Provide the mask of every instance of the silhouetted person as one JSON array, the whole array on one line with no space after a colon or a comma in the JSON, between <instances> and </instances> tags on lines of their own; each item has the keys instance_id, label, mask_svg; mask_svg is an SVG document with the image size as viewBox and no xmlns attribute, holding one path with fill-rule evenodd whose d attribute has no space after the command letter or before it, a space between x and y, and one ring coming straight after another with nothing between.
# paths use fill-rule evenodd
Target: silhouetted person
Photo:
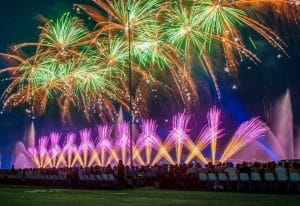
<instances>
[{"instance_id":1,"label":"silhouetted person","mask_svg":"<svg viewBox=\"0 0 300 206\"><path fill-rule=\"evenodd\" d=\"M16 174L16 171L13 163L11 169L12 174Z\"/></svg>"},{"instance_id":2,"label":"silhouetted person","mask_svg":"<svg viewBox=\"0 0 300 206\"><path fill-rule=\"evenodd\" d=\"M119 160L118 167L117 172L118 170L118 185L120 189L124 187L125 175L125 168L123 164L122 160Z\"/></svg>"}]
</instances>

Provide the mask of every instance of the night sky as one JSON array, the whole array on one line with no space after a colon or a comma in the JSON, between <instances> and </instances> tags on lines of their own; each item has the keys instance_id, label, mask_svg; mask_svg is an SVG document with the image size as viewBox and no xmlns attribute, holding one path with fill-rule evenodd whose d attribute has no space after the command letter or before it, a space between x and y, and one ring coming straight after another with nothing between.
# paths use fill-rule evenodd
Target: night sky
<instances>
[{"instance_id":1,"label":"night sky","mask_svg":"<svg viewBox=\"0 0 300 206\"><path fill-rule=\"evenodd\" d=\"M203 112L213 104L217 104L222 108L225 125L227 120L233 122L232 124L238 123L252 116L260 115L263 120L267 121L263 106L263 102L272 104L289 88L291 93L293 106L294 122L296 128L299 124L300 120L300 90L300 44L300 29L299 25L290 25L284 22L277 21L276 26L277 31L287 44L289 57L286 56L270 46L266 41L254 34L254 40L258 48L256 54L263 62L259 65L254 65L246 61L241 65L239 82L237 91L232 89L234 83L230 78L225 75L220 77L222 93L222 98L221 102L212 98L209 100L202 100ZM92 2L87 0L2 0L0 8L0 52L6 52L9 46L16 43L29 42L37 41L39 32L38 26L41 24L36 17L40 14L50 19L58 17L67 11L74 13L73 7L73 3ZM25 129L29 125L31 120L25 113L23 108L19 108L11 111L7 111L0 115L0 150L2 162L2 167L10 167L11 152L15 143L23 138ZM59 128L60 131L64 131L68 128L75 130L74 125L63 125L55 107L48 109L47 113L42 117L38 117L35 121L38 135L44 134L48 134L51 130ZM0 92L1 94L9 82L0 82ZM0 58L0 68L5 68L5 63ZM5 74L0 74L0 79L5 78ZM270 24L275 24L274 22L267 22ZM211 92L215 93L212 87Z\"/></svg>"}]
</instances>

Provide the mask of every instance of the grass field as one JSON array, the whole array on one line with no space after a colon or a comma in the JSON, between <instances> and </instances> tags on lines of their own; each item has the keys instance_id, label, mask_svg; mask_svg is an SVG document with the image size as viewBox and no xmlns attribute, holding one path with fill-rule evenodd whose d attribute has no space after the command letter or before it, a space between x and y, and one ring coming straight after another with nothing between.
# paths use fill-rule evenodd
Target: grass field
<instances>
[{"instance_id":1,"label":"grass field","mask_svg":"<svg viewBox=\"0 0 300 206\"><path fill-rule=\"evenodd\" d=\"M177 205L184 205L191 206L195 205L202 206L215 206L213 205L223 206L227 205L234 206L242 206L246 205L257 206L281 206L300 205L300 195L294 195L262 194L254 194L222 192L185 191L161 190L153 188L144 188L125 190L117 190L113 191L107 190L85 190L63 189L54 189L40 188L26 187L0 186L0 206L25 206L29 205L46 206L65 206L98 205L149 205L153 206L164 205L168 205L172 206Z\"/></svg>"}]
</instances>

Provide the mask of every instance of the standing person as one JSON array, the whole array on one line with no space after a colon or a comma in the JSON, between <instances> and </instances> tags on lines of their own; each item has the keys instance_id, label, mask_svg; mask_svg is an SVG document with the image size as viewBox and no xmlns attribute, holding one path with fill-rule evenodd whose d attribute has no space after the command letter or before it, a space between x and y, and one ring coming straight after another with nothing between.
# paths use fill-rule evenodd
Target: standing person
<instances>
[{"instance_id":1,"label":"standing person","mask_svg":"<svg viewBox=\"0 0 300 206\"><path fill-rule=\"evenodd\" d=\"M11 171L12 174L16 174L16 170L15 169L14 164L12 164Z\"/></svg>"},{"instance_id":2,"label":"standing person","mask_svg":"<svg viewBox=\"0 0 300 206\"><path fill-rule=\"evenodd\" d=\"M118 185L119 189L122 189L124 185L125 173L125 168L123 164L122 160L119 160L117 171L118 175Z\"/></svg>"}]
</instances>

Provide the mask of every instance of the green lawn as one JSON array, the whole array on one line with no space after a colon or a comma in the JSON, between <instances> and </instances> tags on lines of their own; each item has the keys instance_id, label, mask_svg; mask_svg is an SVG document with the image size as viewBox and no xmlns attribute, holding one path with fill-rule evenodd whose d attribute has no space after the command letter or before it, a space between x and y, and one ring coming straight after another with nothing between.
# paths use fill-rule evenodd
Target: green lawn
<instances>
[{"instance_id":1,"label":"green lawn","mask_svg":"<svg viewBox=\"0 0 300 206\"><path fill-rule=\"evenodd\" d=\"M168 205L172 206L177 205L185 205L190 206L194 205L203 206L207 205L211 206L215 205L220 206L230 205L231 206L241 206L246 205L261 206L259 205L268 206L279 206L300 205L300 195L287 195L255 194L221 192L184 191L162 190L151 188L142 188L126 190L116 190L112 191L108 190L84 190L62 189L54 189L40 188L26 187L0 186L0 206L24 206L28 205L47 206L59 206L104 205L149 205L153 206L164 205Z\"/></svg>"}]
</instances>

